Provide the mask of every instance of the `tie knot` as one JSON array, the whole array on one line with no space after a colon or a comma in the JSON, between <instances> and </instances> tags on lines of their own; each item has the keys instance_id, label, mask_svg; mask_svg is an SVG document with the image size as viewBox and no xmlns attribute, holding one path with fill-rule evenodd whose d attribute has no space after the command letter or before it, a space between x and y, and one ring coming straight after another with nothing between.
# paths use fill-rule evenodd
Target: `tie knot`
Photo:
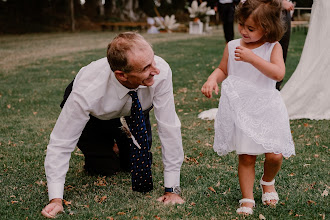
<instances>
[{"instance_id":1,"label":"tie knot","mask_svg":"<svg viewBox=\"0 0 330 220\"><path fill-rule=\"evenodd\" d=\"M132 98L137 97L137 91L129 91L128 93Z\"/></svg>"}]
</instances>

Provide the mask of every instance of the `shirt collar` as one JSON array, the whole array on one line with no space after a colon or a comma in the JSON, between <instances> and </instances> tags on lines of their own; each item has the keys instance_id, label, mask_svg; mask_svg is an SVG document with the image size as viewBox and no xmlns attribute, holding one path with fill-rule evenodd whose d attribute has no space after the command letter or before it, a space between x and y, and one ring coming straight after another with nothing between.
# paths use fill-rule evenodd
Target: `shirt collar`
<instances>
[{"instance_id":1,"label":"shirt collar","mask_svg":"<svg viewBox=\"0 0 330 220\"><path fill-rule=\"evenodd\" d=\"M137 91L138 89L147 88L147 86L140 85L138 88L134 89L129 89L122 85L115 76L115 75L113 72L111 73L113 77L111 77L113 84L117 93L119 99L121 99L125 97L128 93L130 91Z\"/></svg>"}]
</instances>

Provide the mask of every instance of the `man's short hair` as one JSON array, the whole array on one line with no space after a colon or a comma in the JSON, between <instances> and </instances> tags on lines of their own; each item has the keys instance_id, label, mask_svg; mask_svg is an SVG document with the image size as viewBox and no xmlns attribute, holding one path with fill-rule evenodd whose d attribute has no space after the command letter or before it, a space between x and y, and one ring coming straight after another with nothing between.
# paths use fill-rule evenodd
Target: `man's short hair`
<instances>
[{"instance_id":1,"label":"man's short hair","mask_svg":"<svg viewBox=\"0 0 330 220\"><path fill-rule=\"evenodd\" d=\"M108 62L112 71L120 70L126 73L132 72L131 71L135 68L129 64L128 61L128 52L132 51L134 48L139 47L147 45L146 44L151 46L141 35L135 32L126 32L118 34L110 43L109 43L107 51L107 56Z\"/></svg>"}]
</instances>

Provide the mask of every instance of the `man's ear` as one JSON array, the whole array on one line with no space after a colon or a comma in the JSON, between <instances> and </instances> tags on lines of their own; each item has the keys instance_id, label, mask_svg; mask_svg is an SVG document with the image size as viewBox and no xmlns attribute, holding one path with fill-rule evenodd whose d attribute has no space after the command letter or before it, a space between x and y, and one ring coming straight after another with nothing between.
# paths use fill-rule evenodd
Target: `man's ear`
<instances>
[{"instance_id":1,"label":"man's ear","mask_svg":"<svg viewBox=\"0 0 330 220\"><path fill-rule=\"evenodd\" d=\"M119 81L123 81L123 82L127 81L127 74L124 72L119 70L115 70L117 71L114 71L114 73L116 77Z\"/></svg>"}]
</instances>

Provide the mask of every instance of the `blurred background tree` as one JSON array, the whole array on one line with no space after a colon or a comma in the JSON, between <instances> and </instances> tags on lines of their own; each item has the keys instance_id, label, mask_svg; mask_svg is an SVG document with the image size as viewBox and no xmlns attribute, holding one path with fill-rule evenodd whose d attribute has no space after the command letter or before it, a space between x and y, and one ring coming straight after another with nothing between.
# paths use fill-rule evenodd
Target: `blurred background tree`
<instances>
[{"instance_id":1,"label":"blurred background tree","mask_svg":"<svg viewBox=\"0 0 330 220\"><path fill-rule=\"evenodd\" d=\"M0 0L0 33L17 33L38 32L61 31L68 31L72 30L72 19L74 19L75 29L82 30L87 30L99 28L98 22L105 21L129 21L133 22L138 21L145 21L148 16L152 17L170 15L174 14L178 22L185 22L189 20L189 15L186 7L191 4L192 0ZM313 0L295 0L297 3L296 7L311 7ZM217 0L208 0L210 7ZM71 8L71 3L73 3L73 11Z\"/></svg>"}]
</instances>

